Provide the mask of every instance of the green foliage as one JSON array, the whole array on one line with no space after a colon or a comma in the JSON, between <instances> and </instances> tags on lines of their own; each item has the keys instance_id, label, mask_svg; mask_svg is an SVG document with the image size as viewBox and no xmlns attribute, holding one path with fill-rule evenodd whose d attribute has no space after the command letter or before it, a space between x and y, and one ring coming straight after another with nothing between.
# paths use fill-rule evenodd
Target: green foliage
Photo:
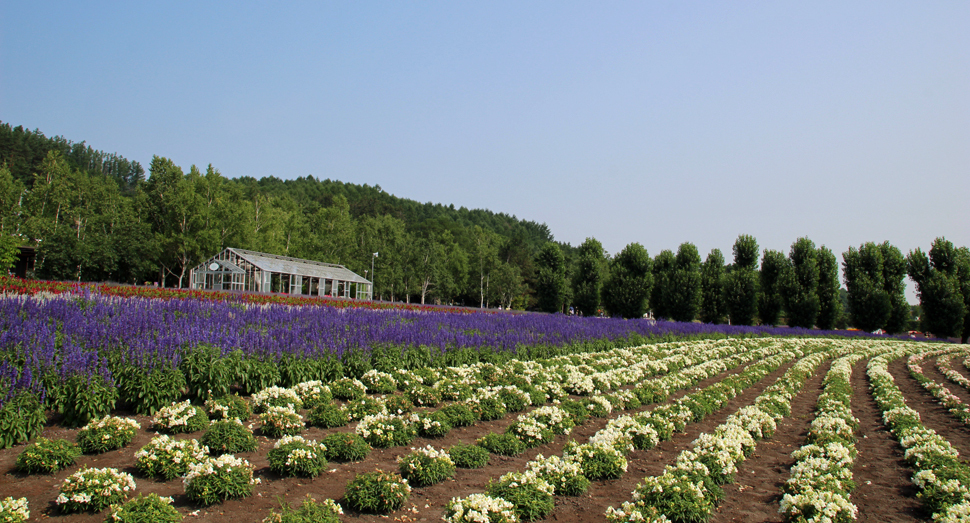
<instances>
[{"instance_id":1,"label":"green foliage","mask_svg":"<svg viewBox=\"0 0 970 523\"><path fill-rule=\"evenodd\" d=\"M35 393L24 391L16 394L5 402L0 409L0 449L12 447L17 444L25 442L41 434L47 421L43 406Z\"/></svg>"},{"instance_id":2,"label":"green foliage","mask_svg":"<svg viewBox=\"0 0 970 523\"><path fill-rule=\"evenodd\" d=\"M164 363L160 363L152 367L146 368L132 364L121 365L113 373L118 384L119 398L120 402L131 407L136 414L147 415L152 415L163 407L177 401L181 396L183 390L187 385L183 372L173 366Z\"/></svg>"},{"instance_id":3,"label":"green foliage","mask_svg":"<svg viewBox=\"0 0 970 523\"><path fill-rule=\"evenodd\" d=\"M576 266L572 276L573 298L573 303L578 313L584 316L594 316L598 313L602 289L605 278L607 258L601 243L594 238L587 238L578 248Z\"/></svg>"},{"instance_id":4,"label":"green foliage","mask_svg":"<svg viewBox=\"0 0 970 523\"><path fill-rule=\"evenodd\" d=\"M131 442L140 426L135 420L128 418L106 417L100 420L93 420L78 431L76 438L78 445L84 453L102 453L123 447Z\"/></svg>"},{"instance_id":5,"label":"green foliage","mask_svg":"<svg viewBox=\"0 0 970 523\"><path fill-rule=\"evenodd\" d=\"M327 448L313 440L307 440L299 436L291 436L280 439L268 453L268 459L271 470L283 476L292 476L315 477L324 471L328 464L326 456Z\"/></svg>"},{"instance_id":6,"label":"green foliage","mask_svg":"<svg viewBox=\"0 0 970 523\"><path fill-rule=\"evenodd\" d=\"M413 410L414 406L412 402L405 396L400 394L392 394L383 398L383 403L387 411L392 414L404 414Z\"/></svg>"},{"instance_id":7,"label":"green foliage","mask_svg":"<svg viewBox=\"0 0 970 523\"><path fill-rule=\"evenodd\" d=\"M121 504L111 505L108 521L123 523L177 523L182 521L183 517L171 504L172 498L163 498L154 492L147 495L140 494L135 498Z\"/></svg>"},{"instance_id":8,"label":"green foliage","mask_svg":"<svg viewBox=\"0 0 970 523\"><path fill-rule=\"evenodd\" d=\"M476 444L494 454L509 456L517 456L526 450L526 445L518 438L511 434L503 434L489 433L476 441Z\"/></svg>"},{"instance_id":9,"label":"green foliage","mask_svg":"<svg viewBox=\"0 0 970 523\"><path fill-rule=\"evenodd\" d=\"M847 287L850 319L851 325L868 332L873 332L884 327L888 321L893 307L890 296L885 288L882 250L875 244L870 242L860 246L857 251L853 246L843 253L843 272Z\"/></svg>"},{"instance_id":10,"label":"green foliage","mask_svg":"<svg viewBox=\"0 0 970 523\"><path fill-rule=\"evenodd\" d=\"M817 294L819 299L819 312L816 324L820 330L834 330L837 321L842 314L842 304L839 292L840 288L838 273L838 264L834 255L826 246L819 246L817 254L819 277Z\"/></svg>"},{"instance_id":11,"label":"green foliage","mask_svg":"<svg viewBox=\"0 0 970 523\"><path fill-rule=\"evenodd\" d=\"M453 428L448 415L440 411L436 411L428 414L419 414L415 424L419 436L429 438L438 438L443 437L449 433Z\"/></svg>"},{"instance_id":12,"label":"green foliage","mask_svg":"<svg viewBox=\"0 0 970 523\"><path fill-rule=\"evenodd\" d=\"M18 456L16 462L16 467L18 471L28 474L44 473L51 474L74 464L75 460L81 455L81 450L76 444L63 439L51 440L41 437L24 449Z\"/></svg>"},{"instance_id":13,"label":"green foliage","mask_svg":"<svg viewBox=\"0 0 970 523\"><path fill-rule=\"evenodd\" d=\"M619 316L625 318L642 318L646 312L651 289L653 285L652 262L646 249L638 243L631 243L610 261L609 268L609 274L604 284L602 295L603 303L606 310L611 316Z\"/></svg>"},{"instance_id":14,"label":"green foliage","mask_svg":"<svg viewBox=\"0 0 970 523\"><path fill-rule=\"evenodd\" d=\"M271 511L271 515L264 519L262 523L340 523L339 516L343 514L342 508L331 499L326 499L322 502L318 502L309 493L300 506L300 508L294 510L281 499L281 512Z\"/></svg>"},{"instance_id":15,"label":"green foliage","mask_svg":"<svg viewBox=\"0 0 970 523\"><path fill-rule=\"evenodd\" d=\"M210 452L215 455L222 454L231 454L256 451L258 444L251 430L237 420L222 420L214 422L200 439L200 443L208 447Z\"/></svg>"},{"instance_id":16,"label":"green foliage","mask_svg":"<svg viewBox=\"0 0 970 523\"><path fill-rule=\"evenodd\" d=\"M469 445L461 443L457 443L448 449L448 452L455 465L460 468L482 468L488 465L490 457L489 451L483 447L476 445Z\"/></svg>"},{"instance_id":17,"label":"green foliage","mask_svg":"<svg viewBox=\"0 0 970 523\"><path fill-rule=\"evenodd\" d=\"M263 359L257 356L248 356L240 359L237 364L237 368L239 375L239 381L244 393L250 395L262 390L275 386L279 383L281 378L279 369L275 361Z\"/></svg>"},{"instance_id":18,"label":"green foliage","mask_svg":"<svg viewBox=\"0 0 970 523\"><path fill-rule=\"evenodd\" d=\"M758 315L763 325L778 325L783 305L781 294L781 277L790 270L790 265L788 260L782 252L766 249L763 254L761 265L761 270L759 275L760 291L758 295Z\"/></svg>"},{"instance_id":19,"label":"green foliage","mask_svg":"<svg viewBox=\"0 0 970 523\"><path fill-rule=\"evenodd\" d=\"M732 325L752 325L758 308L758 283L756 271L759 249L757 242L753 236L741 234L737 239L733 247L734 259L733 270L725 276L724 287L725 308Z\"/></svg>"},{"instance_id":20,"label":"green foliage","mask_svg":"<svg viewBox=\"0 0 970 523\"><path fill-rule=\"evenodd\" d=\"M117 388L108 383L101 376L95 375L89 376L73 375L66 380L61 387L63 423L68 426L81 426L93 419L104 417L114 409L118 394Z\"/></svg>"},{"instance_id":21,"label":"green foliage","mask_svg":"<svg viewBox=\"0 0 970 523\"><path fill-rule=\"evenodd\" d=\"M408 498L411 490L407 482L399 475L378 470L374 472L359 474L347 484L345 496L348 506L353 509L362 512L385 514L401 508Z\"/></svg>"},{"instance_id":22,"label":"green foliage","mask_svg":"<svg viewBox=\"0 0 970 523\"><path fill-rule=\"evenodd\" d=\"M795 327L813 328L817 321L820 309L820 302L818 294L819 274L818 255L814 243L804 236L793 243L789 255L789 262L790 270L786 270L782 275L779 282L782 300L788 317L788 325Z\"/></svg>"},{"instance_id":23,"label":"green foliage","mask_svg":"<svg viewBox=\"0 0 970 523\"><path fill-rule=\"evenodd\" d=\"M22 242L21 237L0 233L0 275L6 275L16 264L19 252L19 247Z\"/></svg>"},{"instance_id":24,"label":"green foliage","mask_svg":"<svg viewBox=\"0 0 970 523\"><path fill-rule=\"evenodd\" d=\"M259 420L261 424L261 433L267 437L276 438L286 435L296 435L303 431L305 427L305 423L301 415L289 406L284 407L269 407L267 411L259 415Z\"/></svg>"},{"instance_id":25,"label":"green foliage","mask_svg":"<svg viewBox=\"0 0 970 523\"><path fill-rule=\"evenodd\" d=\"M348 401L344 407L348 416L352 420L358 420L362 419L366 416L378 414L387 410L385 404L381 401L372 397L366 396L355 400Z\"/></svg>"},{"instance_id":26,"label":"green foliage","mask_svg":"<svg viewBox=\"0 0 970 523\"><path fill-rule=\"evenodd\" d=\"M489 396L479 399L476 412L478 418L482 421L490 421L503 418L507 413L505 405L498 397Z\"/></svg>"},{"instance_id":27,"label":"green foliage","mask_svg":"<svg viewBox=\"0 0 970 523\"><path fill-rule=\"evenodd\" d=\"M717 324L724 323L726 313L726 305L724 293L724 257L719 249L713 249L701 267L701 301L699 315L701 322Z\"/></svg>"},{"instance_id":28,"label":"green foliage","mask_svg":"<svg viewBox=\"0 0 970 523\"><path fill-rule=\"evenodd\" d=\"M327 435L321 442L326 448L326 455L328 460L347 462L352 462L364 460L371 450L370 445L359 435L355 433L338 433Z\"/></svg>"},{"instance_id":29,"label":"green foliage","mask_svg":"<svg viewBox=\"0 0 970 523\"><path fill-rule=\"evenodd\" d=\"M119 503L135 488L135 483L131 475L112 468L89 468L85 466L70 476L61 484L60 495L54 500L61 512L68 513L86 511L98 512L111 505Z\"/></svg>"},{"instance_id":30,"label":"green foliage","mask_svg":"<svg viewBox=\"0 0 970 523\"><path fill-rule=\"evenodd\" d=\"M584 423L589 419L590 415L589 409L587 408L586 404L575 400L565 400L560 403L559 407L569 413L575 425L580 425Z\"/></svg>"},{"instance_id":31,"label":"green foliage","mask_svg":"<svg viewBox=\"0 0 970 523\"><path fill-rule=\"evenodd\" d=\"M441 397L439 392L434 388L419 384L414 384L405 391L406 396L414 405L426 407L436 407L441 401Z\"/></svg>"},{"instance_id":32,"label":"green foliage","mask_svg":"<svg viewBox=\"0 0 970 523\"><path fill-rule=\"evenodd\" d=\"M472 407L468 403L462 402L458 402L447 405L438 411L447 417L449 424L455 427L459 427L470 426L476 423L479 419Z\"/></svg>"},{"instance_id":33,"label":"green foliage","mask_svg":"<svg viewBox=\"0 0 970 523\"><path fill-rule=\"evenodd\" d=\"M412 451L408 454L398 458L399 469L402 476L407 479L409 483L419 487L432 485L453 477L456 471L456 467L448 453L442 450L437 450L430 446Z\"/></svg>"},{"instance_id":34,"label":"green foliage","mask_svg":"<svg viewBox=\"0 0 970 523\"><path fill-rule=\"evenodd\" d=\"M189 396L199 401L203 401L211 396L220 397L230 394L230 386L237 377L233 368L241 359L241 353L238 352L231 357L223 357L219 348L203 344L190 349L184 354L179 364L179 368L184 376Z\"/></svg>"},{"instance_id":35,"label":"green foliage","mask_svg":"<svg viewBox=\"0 0 970 523\"><path fill-rule=\"evenodd\" d=\"M970 252L965 247L957 249L952 243L942 238L937 238L933 243L928 257L918 248L907 256L908 275L917 283L917 290L923 314L922 323L923 330L941 338L959 336L964 343L970 335Z\"/></svg>"},{"instance_id":36,"label":"green foliage","mask_svg":"<svg viewBox=\"0 0 970 523\"><path fill-rule=\"evenodd\" d=\"M320 404L307 414L307 422L311 425L326 428L333 428L345 426L349 423L349 416L346 410L337 404Z\"/></svg>"},{"instance_id":37,"label":"green foliage","mask_svg":"<svg viewBox=\"0 0 970 523\"><path fill-rule=\"evenodd\" d=\"M537 423L533 420L517 420L509 425L506 429L506 434L515 436L528 448L533 448L553 441L554 437L553 431L541 424Z\"/></svg>"},{"instance_id":38,"label":"green foliage","mask_svg":"<svg viewBox=\"0 0 970 523\"><path fill-rule=\"evenodd\" d=\"M188 400L170 405L159 410L153 418L153 426L158 430L172 434L179 433L187 433L194 432L205 429L209 426L209 421L205 411L200 407L192 406Z\"/></svg>"},{"instance_id":39,"label":"green foliage","mask_svg":"<svg viewBox=\"0 0 970 523\"><path fill-rule=\"evenodd\" d=\"M537 272L535 286L536 306L538 310L551 313L562 312L567 295L566 262L561 249L557 244L550 242L543 246L536 258L536 268Z\"/></svg>"}]
</instances>

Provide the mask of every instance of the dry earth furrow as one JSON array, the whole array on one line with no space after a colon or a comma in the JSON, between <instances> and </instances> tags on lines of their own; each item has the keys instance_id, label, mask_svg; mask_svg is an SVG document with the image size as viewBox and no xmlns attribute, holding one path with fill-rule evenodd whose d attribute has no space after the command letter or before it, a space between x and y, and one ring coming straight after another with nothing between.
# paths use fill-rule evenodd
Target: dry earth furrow
<instances>
[{"instance_id":1,"label":"dry earth furrow","mask_svg":"<svg viewBox=\"0 0 970 523\"><path fill-rule=\"evenodd\" d=\"M759 441L755 452L740 464L734 483L723 486L725 495L709 523L742 522L783 522L784 518L778 512L783 486L795 461L790 454L803 445L815 413L818 398L823 388L823 381L831 363L830 359L818 369L792 401L792 414L778 422L776 432L772 438Z\"/></svg>"},{"instance_id":2,"label":"dry earth furrow","mask_svg":"<svg viewBox=\"0 0 970 523\"><path fill-rule=\"evenodd\" d=\"M867 359L855 364L851 379L853 389L852 406L853 414L860 422L856 447L858 453L853 473L857 487L851 494L850 500L858 507L858 523L910 523L923 520L921 508L916 496L917 490L909 479L913 472L903 458L903 450L887 427L883 423L881 412L870 392L866 371ZM905 380L912 381L907 374Z\"/></svg>"}]
</instances>

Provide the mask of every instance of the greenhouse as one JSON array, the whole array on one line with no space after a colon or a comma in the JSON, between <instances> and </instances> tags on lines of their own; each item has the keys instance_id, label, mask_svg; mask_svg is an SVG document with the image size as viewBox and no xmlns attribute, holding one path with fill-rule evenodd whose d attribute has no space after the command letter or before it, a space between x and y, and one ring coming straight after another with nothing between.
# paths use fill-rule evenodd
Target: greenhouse
<instances>
[{"instance_id":1,"label":"greenhouse","mask_svg":"<svg viewBox=\"0 0 970 523\"><path fill-rule=\"evenodd\" d=\"M276 255L234 248L227 248L190 271L191 287L195 289L276 292L298 295L312 295L372 300L373 290L371 282L341 265Z\"/></svg>"}]
</instances>

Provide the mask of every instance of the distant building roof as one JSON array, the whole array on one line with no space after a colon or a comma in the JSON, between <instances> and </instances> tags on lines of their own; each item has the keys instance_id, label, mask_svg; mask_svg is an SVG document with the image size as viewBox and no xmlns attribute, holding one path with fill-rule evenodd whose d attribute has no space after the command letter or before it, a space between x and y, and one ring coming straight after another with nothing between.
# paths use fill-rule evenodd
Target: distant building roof
<instances>
[{"instance_id":1,"label":"distant building roof","mask_svg":"<svg viewBox=\"0 0 970 523\"><path fill-rule=\"evenodd\" d=\"M369 281L341 265L270 254L235 248L226 248L241 258L264 271L276 273L295 274L317 278L336 280L359 283L372 283Z\"/></svg>"}]
</instances>

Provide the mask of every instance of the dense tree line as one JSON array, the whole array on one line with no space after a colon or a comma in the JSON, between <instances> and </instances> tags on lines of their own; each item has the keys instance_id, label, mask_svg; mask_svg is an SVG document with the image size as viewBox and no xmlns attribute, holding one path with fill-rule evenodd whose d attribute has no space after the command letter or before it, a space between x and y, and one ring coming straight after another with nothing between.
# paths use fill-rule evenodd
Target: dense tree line
<instances>
[{"instance_id":1,"label":"dense tree line","mask_svg":"<svg viewBox=\"0 0 970 523\"><path fill-rule=\"evenodd\" d=\"M788 254L759 247L755 237L741 234L733 246L733 264L716 248L703 259L691 242L651 257L643 246L634 242L612 257L594 237L575 248L555 241L547 226L500 213L418 202L390 195L380 188L306 176L292 180L224 177L215 167L184 169L165 157L153 157L147 175L141 165L85 145L0 123L0 267L11 264L18 245L38 246L36 275L41 278L139 283L149 280L176 287L187 287L189 270L227 246L342 264L374 281L376 299L457 304L639 318L649 313L657 318L714 323L787 325L828 329L850 325L869 331L904 332L913 322L904 294L906 275L916 283L921 302L920 327L937 335L966 337L970 332L970 251L938 238L927 255L918 249L906 256L888 242L849 248L841 257L846 290L839 287L839 264L833 251L806 238L797 238Z\"/></svg>"}]
</instances>

